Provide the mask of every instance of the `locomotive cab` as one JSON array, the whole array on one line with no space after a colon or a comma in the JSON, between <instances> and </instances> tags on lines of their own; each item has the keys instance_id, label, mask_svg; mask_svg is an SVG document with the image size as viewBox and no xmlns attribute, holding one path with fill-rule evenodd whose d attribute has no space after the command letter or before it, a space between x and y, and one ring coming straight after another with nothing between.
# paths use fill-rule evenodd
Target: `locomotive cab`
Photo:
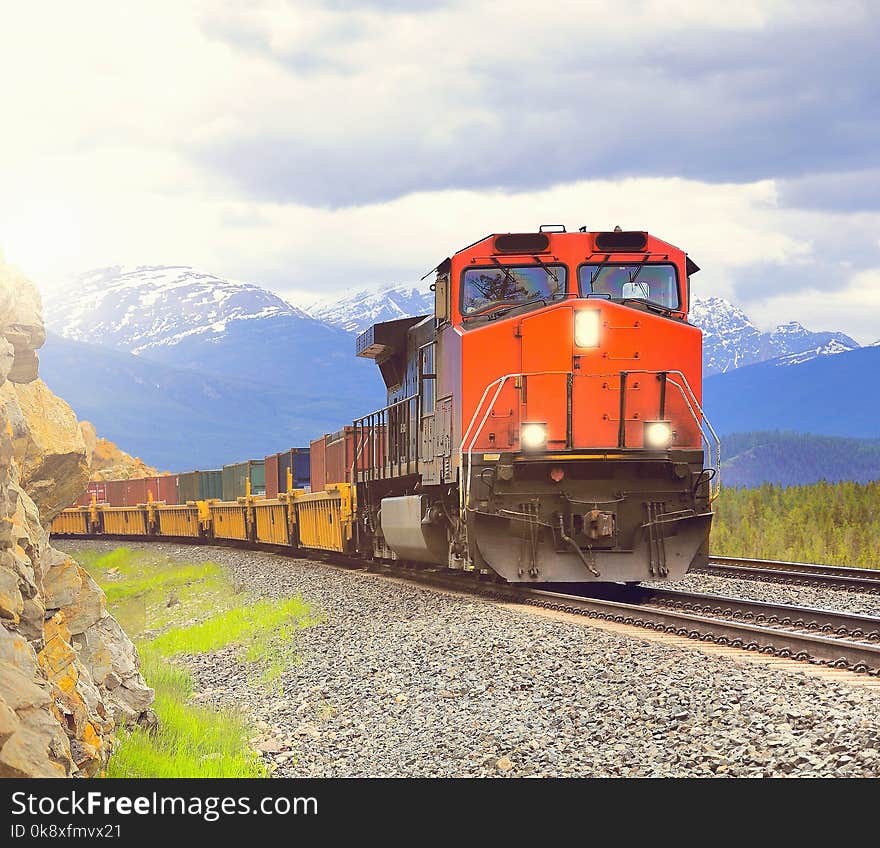
<instances>
[{"instance_id":1,"label":"locomotive cab","mask_svg":"<svg viewBox=\"0 0 880 848\"><path fill-rule=\"evenodd\" d=\"M706 469L704 443L714 437L701 409L701 332L687 322L691 276L699 269L681 250L643 232L562 232L490 235L441 263L436 270L434 315L377 324L358 338L358 354L376 359L388 389L388 407L354 424L368 462L357 474L365 534L373 539L374 554L492 571L512 582L632 581L675 578L706 559L714 469Z\"/></svg>"}]
</instances>

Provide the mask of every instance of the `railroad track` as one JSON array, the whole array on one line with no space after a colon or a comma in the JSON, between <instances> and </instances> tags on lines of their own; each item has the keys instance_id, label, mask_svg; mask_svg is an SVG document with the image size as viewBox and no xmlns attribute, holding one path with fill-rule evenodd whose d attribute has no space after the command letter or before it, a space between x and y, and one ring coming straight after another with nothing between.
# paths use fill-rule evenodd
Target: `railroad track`
<instances>
[{"instance_id":1,"label":"railroad track","mask_svg":"<svg viewBox=\"0 0 880 848\"><path fill-rule=\"evenodd\" d=\"M338 567L373 571L402 581L477 595L492 600L534 606L658 631L737 648L880 676L880 618L832 611L643 586L623 586L616 584L592 584L584 587L581 594L572 594L570 585L564 592L492 582L470 572L455 572L431 568L399 568L325 553L315 558ZM259 550L301 559L307 558L302 550L267 544L226 542L220 546ZM86 541L149 541L148 537L68 537ZM161 541L168 544L210 544L206 539L168 538Z\"/></svg>"},{"instance_id":2,"label":"railroad track","mask_svg":"<svg viewBox=\"0 0 880 848\"><path fill-rule=\"evenodd\" d=\"M692 573L702 573L733 578L798 585L820 586L824 588L835 588L872 594L880 594L880 569L854 568L816 564L724 557L711 557L708 566L694 569Z\"/></svg>"},{"instance_id":3,"label":"railroad track","mask_svg":"<svg viewBox=\"0 0 880 848\"><path fill-rule=\"evenodd\" d=\"M647 602L631 603L537 591L527 600L537 605L675 634L718 644L880 676L880 619L801 607L793 607L714 596L695 596L696 600L651 597ZM675 604L692 604L692 611L675 608ZM662 595L676 594L663 590Z\"/></svg>"},{"instance_id":4,"label":"railroad track","mask_svg":"<svg viewBox=\"0 0 880 848\"><path fill-rule=\"evenodd\" d=\"M646 587L625 587L614 584L591 584L578 594L495 584L482 585L471 580L471 590L493 599L536 606L684 636L706 642L880 676L880 618L820 609L771 603L704 594ZM401 572L388 568L393 575L409 580L454 589L467 588L467 582L432 571Z\"/></svg>"}]
</instances>

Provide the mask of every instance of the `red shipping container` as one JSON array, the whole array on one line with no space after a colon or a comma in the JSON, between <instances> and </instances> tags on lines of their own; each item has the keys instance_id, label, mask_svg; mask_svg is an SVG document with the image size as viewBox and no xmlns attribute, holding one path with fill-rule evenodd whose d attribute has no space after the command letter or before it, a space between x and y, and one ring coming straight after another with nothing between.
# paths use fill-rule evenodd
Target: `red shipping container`
<instances>
[{"instance_id":1,"label":"red shipping container","mask_svg":"<svg viewBox=\"0 0 880 848\"><path fill-rule=\"evenodd\" d=\"M274 499L278 497L279 489L286 490L286 480L282 484L279 478L279 453L265 457L265 485L266 491L265 495L267 499Z\"/></svg>"},{"instance_id":2,"label":"red shipping container","mask_svg":"<svg viewBox=\"0 0 880 848\"><path fill-rule=\"evenodd\" d=\"M319 492L325 489L326 481L325 444L326 436L323 436L311 442L310 446L311 464L311 482L310 486L312 492Z\"/></svg>"},{"instance_id":3,"label":"red shipping container","mask_svg":"<svg viewBox=\"0 0 880 848\"><path fill-rule=\"evenodd\" d=\"M109 503L108 494L108 484L104 481L93 481L88 483L87 490L75 501L75 506L91 506L93 494L98 505L105 505Z\"/></svg>"},{"instance_id":4,"label":"red shipping container","mask_svg":"<svg viewBox=\"0 0 880 848\"><path fill-rule=\"evenodd\" d=\"M108 492L108 502L114 506L135 506L148 503L151 495L153 502L163 502L170 506L178 504L177 476L172 475L142 478L119 481L111 481L107 482Z\"/></svg>"},{"instance_id":5,"label":"red shipping container","mask_svg":"<svg viewBox=\"0 0 880 848\"><path fill-rule=\"evenodd\" d=\"M347 427L340 431L327 436L325 442L325 483L341 483L350 481L351 465L353 454L354 433L352 427Z\"/></svg>"},{"instance_id":6,"label":"red shipping container","mask_svg":"<svg viewBox=\"0 0 880 848\"><path fill-rule=\"evenodd\" d=\"M311 491L322 491L328 483L351 482L351 472L356 449L358 454L358 471L365 471L374 466L381 467L385 458L384 426L374 428L374 435L371 440L368 431L348 426L342 430L324 437L311 443Z\"/></svg>"},{"instance_id":7,"label":"red shipping container","mask_svg":"<svg viewBox=\"0 0 880 848\"><path fill-rule=\"evenodd\" d=\"M167 505L176 505L179 503L178 494L178 485L177 476L173 475L165 475L157 478L158 482L158 498L154 494L154 499L163 502Z\"/></svg>"},{"instance_id":8,"label":"red shipping container","mask_svg":"<svg viewBox=\"0 0 880 848\"><path fill-rule=\"evenodd\" d=\"M107 481L107 501L110 506L125 506L125 494L127 481L122 480L120 481Z\"/></svg>"},{"instance_id":9,"label":"red shipping container","mask_svg":"<svg viewBox=\"0 0 880 848\"><path fill-rule=\"evenodd\" d=\"M139 479L132 479L124 481L123 494L123 503L120 505L129 507L147 503L147 481L145 477Z\"/></svg>"}]
</instances>

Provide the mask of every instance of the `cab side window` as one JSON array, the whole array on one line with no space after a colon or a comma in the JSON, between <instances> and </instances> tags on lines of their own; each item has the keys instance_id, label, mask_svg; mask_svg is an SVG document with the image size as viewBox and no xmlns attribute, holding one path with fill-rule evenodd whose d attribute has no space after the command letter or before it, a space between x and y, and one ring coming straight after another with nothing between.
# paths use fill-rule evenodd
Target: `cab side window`
<instances>
[{"instance_id":1,"label":"cab side window","mask_svg":"<svg viewBox=\"0 0 880 848\"><path fill-rule=\"evenodd\" d=\"M427 415L434 412L436 388L435 390L434 351L435 345L431 343L420 350L420 376L422 404L422 414Z\"/></svg>"}]
</instances>

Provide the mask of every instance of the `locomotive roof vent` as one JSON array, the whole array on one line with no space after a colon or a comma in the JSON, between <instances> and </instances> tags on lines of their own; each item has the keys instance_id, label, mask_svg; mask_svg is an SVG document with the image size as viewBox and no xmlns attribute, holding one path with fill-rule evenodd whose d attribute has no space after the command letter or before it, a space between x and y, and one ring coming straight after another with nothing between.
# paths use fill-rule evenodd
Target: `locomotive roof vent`
<instances>
[{"instance_id":1,"label":"locomotive roof vent","mask_svg":"<svg viewBox=\"0 0 880 848\"><path fill-rule=\"evenodd\" d=\"M545 252L549 250L550 241L548 235L540 233L512 233L496 236L494 243L495 252L500 253L531 254Z\"/></svg>"},{"instance_id":2,"label":"locomotive roof vent","mask_svg":"<svg viewBox=\"0 0 880 848\"><path fill-rule=\"evenodd\" d=\"M644 232L634 231L623 231L617 228L612 232L601 232L596 235L596 249L603 251L612 251L635 252L643 251L646 247L648 234Z\"/></svg>"}]
</instances>

